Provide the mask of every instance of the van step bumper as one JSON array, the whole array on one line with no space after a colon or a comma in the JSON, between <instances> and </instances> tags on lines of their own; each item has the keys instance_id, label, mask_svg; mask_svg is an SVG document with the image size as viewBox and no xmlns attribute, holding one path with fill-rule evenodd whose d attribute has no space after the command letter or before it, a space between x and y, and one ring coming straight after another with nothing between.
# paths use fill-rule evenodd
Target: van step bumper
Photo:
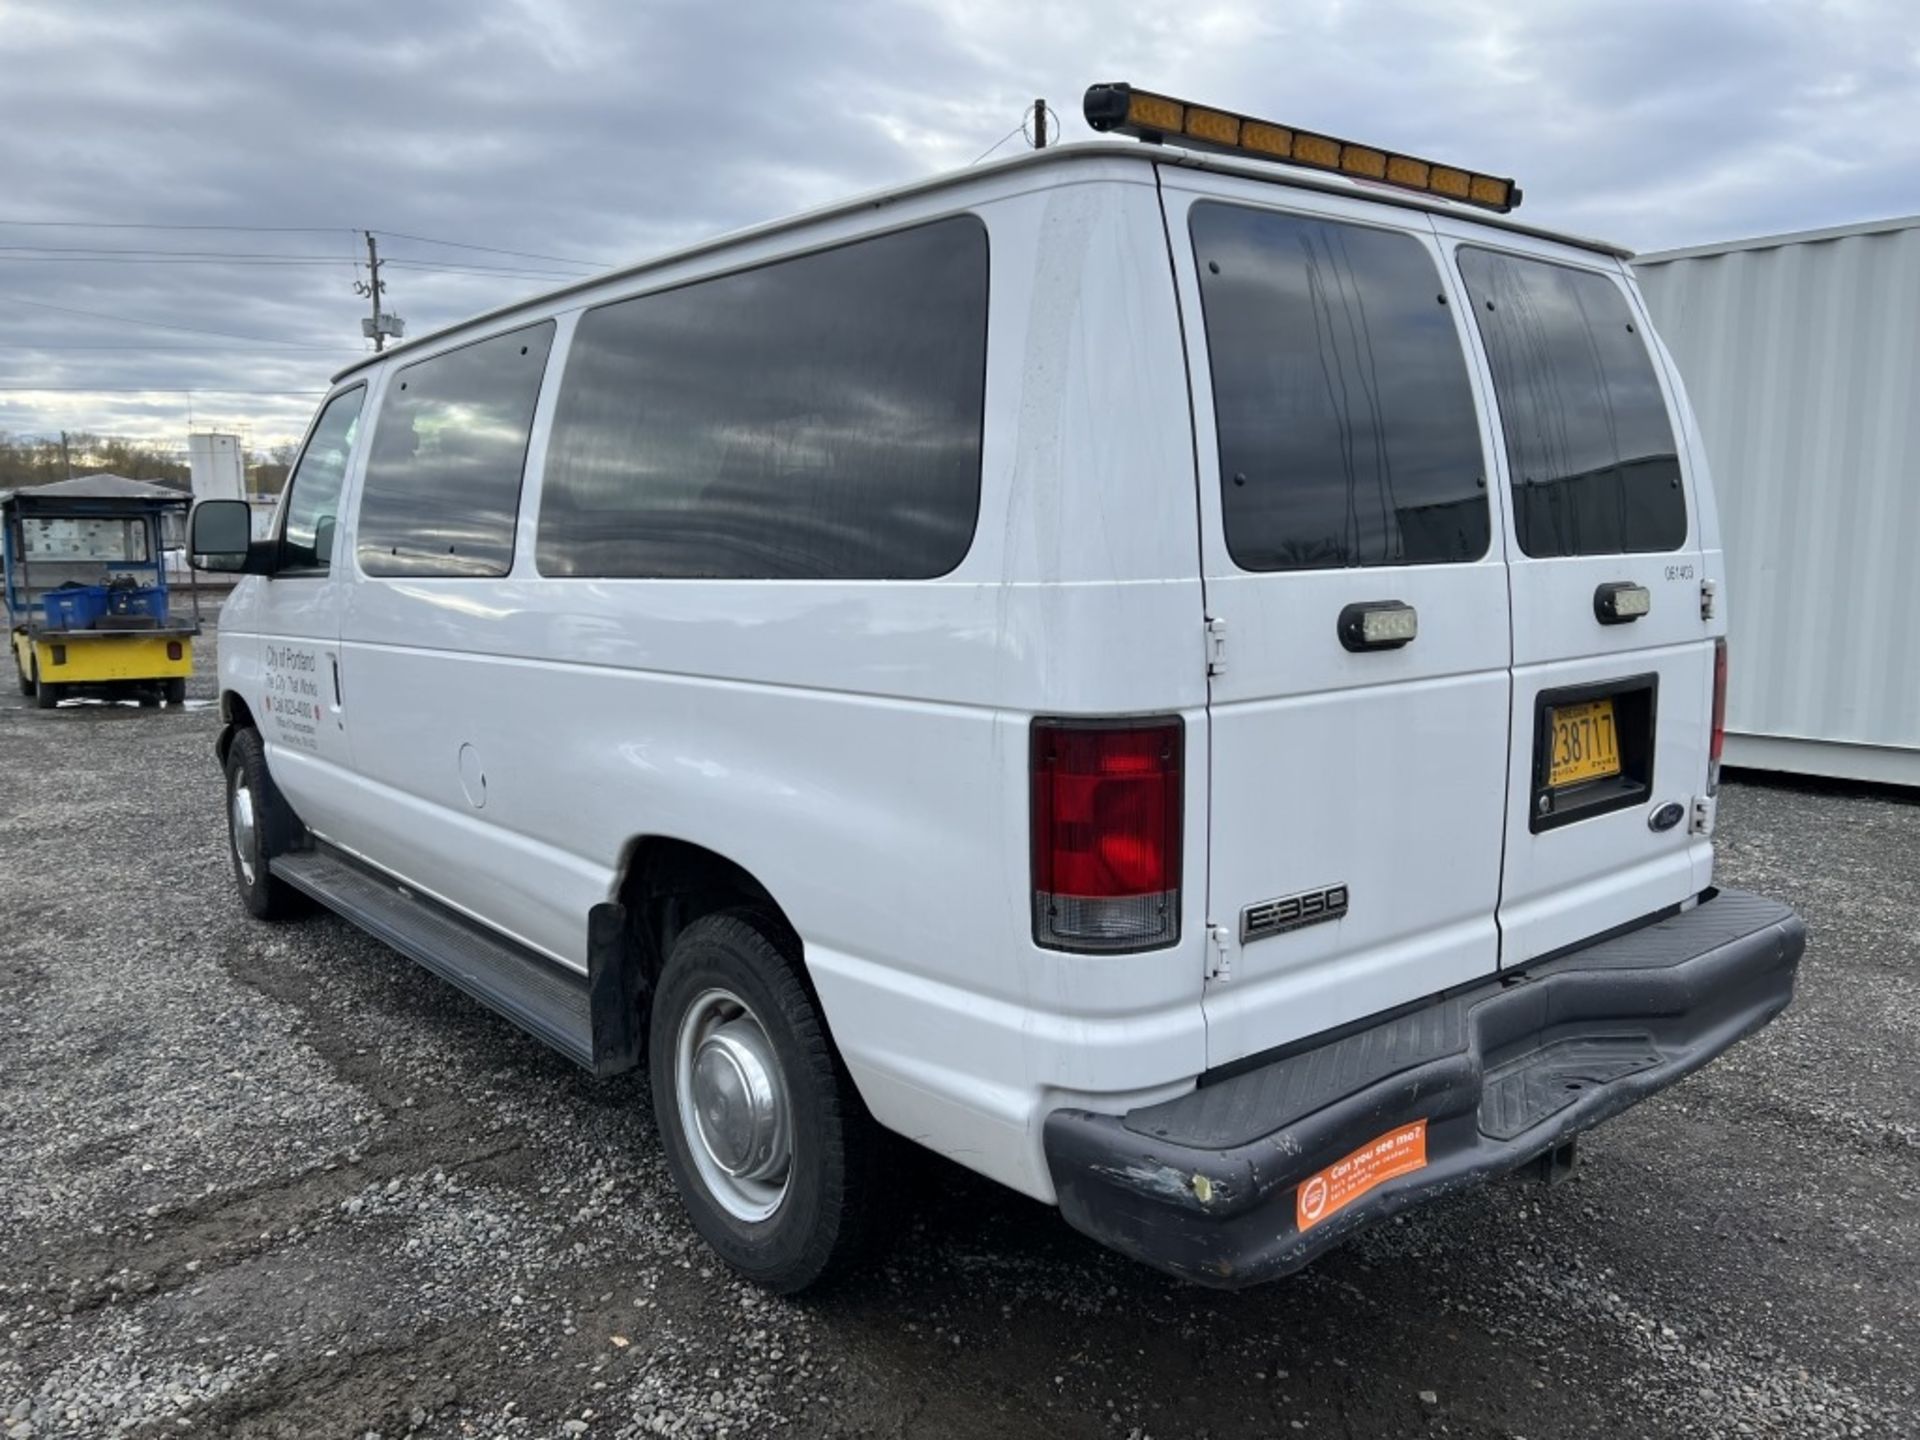
<instances>
[{"instance_id":1,"label":"van step bumper","mask_svg":"<svg viewBox=\"0 0 1920 1440\"><path fill-rule=\"evenodd\" d=\"M1113 1116L1070 1108L1049 1115L1043 1143L1062 1212L1073 1226L1117 1250L1182 1278L1218 1288L1238 1288L1292 1273L1373 1221L1517 1168L1690 1073L1770 1021L1788 1005L1805 942L1804 925L1788 907L1747 893L1724 890L1688 910L1562 956L1295 1047L1273 1061L1236 1072L1176 1099Z\"/></svg>"}]
</instances>

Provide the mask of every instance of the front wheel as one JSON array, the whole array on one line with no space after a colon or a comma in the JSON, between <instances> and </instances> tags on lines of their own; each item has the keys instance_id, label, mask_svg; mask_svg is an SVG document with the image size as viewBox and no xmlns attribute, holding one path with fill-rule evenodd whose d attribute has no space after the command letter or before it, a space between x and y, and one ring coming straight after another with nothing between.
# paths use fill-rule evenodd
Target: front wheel
<instances>
[{"instance_id":1,"label":"front wheel","mask_svg":"<svg viewBox=\"0 0 1920 1440\"><path fill-rule=\"evenodd\" d=\"M703 917L677 937L653 1001L649 1045L653 1106L668 1164L699 1234L737 1272L777 1293L791 1294L825 1279L857 1258L865 1238L872 1191L871 1174L881 1137L833 1049L815 1003L801 977L798 943L777 920L758 911L734 910Z\"/></svg>"},{"instance_id":2,"label":"front wheel","mask_svg":"<svg viewBox=\"0 0 1920 1440\"><path fill-rule=\"evenodd\" d=\"M263 742L257 731L247 727L235 733L226 757L226 785L230 857L237 887L246 910L259 919L278 920L300 911L300 895L270 874L270 859L291 849L299 832L298 823L273 782L266 764Z\"/></svg>"}]
</instances>

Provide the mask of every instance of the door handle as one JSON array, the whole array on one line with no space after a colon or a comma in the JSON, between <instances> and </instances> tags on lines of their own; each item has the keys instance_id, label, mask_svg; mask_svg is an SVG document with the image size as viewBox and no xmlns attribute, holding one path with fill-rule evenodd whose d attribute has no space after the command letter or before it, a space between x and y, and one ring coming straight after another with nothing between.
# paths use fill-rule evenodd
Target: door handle
<instances>
[{"instance_id":1,"label":"door handle","mask_svg":"<svg viewBox=\"0 0 1920 1440\"><path fill-rule=\"evenodd\" d=\"M339 665L337 656L330 656L332 679L336 709L343 707Z\"/></svg>"},{"instance_id":2,"label":"door handle","mask_svg":"<svg viewBox=\"0 0 1920 1440\"><path fill-rule=\"evenodd\" d=\"M1595 591L1593 603L1595 617L1602 625L1614 625L1628 623L1650 613L1650 592L1646 587L1633 582L1610 582L1599 585Z\"/></svg>"},{"instance_id":3,"label":"door handle","mask_svg":"<svg viewBox=\"0 0 1920 1440\"><path fill-rule=\"evenodd\" d=\"M1397 600L1380 600L1347 604L1339 613L1336 630L1340 643L1351 652L1399 649L1417 638L1417 612L1413 606Z\"/></svg>"}]
</instances>

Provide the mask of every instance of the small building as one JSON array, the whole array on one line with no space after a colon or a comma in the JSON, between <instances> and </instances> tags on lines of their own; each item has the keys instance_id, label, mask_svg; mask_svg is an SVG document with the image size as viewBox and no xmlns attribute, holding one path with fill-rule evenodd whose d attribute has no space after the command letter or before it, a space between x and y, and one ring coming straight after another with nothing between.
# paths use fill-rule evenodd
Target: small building
<instances>
[{"instance_id":1,"label":"small building","mask_svg":"<svg viewBox=\"0 0 1920 1440\"><path fill-rule=\"evenodd\" d=\"M1731 626L1726 761L1729 765L1920 786L1920 318L1920 215L1647 254L1634 264L1657 330L1672 354L1696 411L1718 494Z\"/></svg>"},{"instance_id":2,"label":"small building","mask_svg":"<svg viewBox=\"0 0 1920 1440\"><path fill-rule=\"evenodd\" d=\"M188 438L188 457L192 489L195 500L215 499L246 499L245 454L239 435L207 432L190 434Z\"/></svg>"}]
</instances>

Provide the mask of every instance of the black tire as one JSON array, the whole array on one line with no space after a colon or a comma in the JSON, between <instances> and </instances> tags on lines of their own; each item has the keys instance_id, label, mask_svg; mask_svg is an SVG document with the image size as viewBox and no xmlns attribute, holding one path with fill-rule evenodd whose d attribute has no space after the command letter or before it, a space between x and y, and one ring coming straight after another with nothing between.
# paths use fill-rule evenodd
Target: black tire
<instances>
[{"instance_id":1,"label":"black tire","mask_svg":"<svg viewBox=\"0 0 1920 1440\"><path fill-rule=\"evenodd\" d=\"M173 706L183 706L186 698L186 677L168 678L164 683L163 697L166 703Z\"/></svg>"},{"instance_id":2,"label":"black tire","mask_svg":"<svg viewBox=\"0 0 1920 1440\"><path fill-rule=\"evenodd\" d=\"M148 690L140 690L135 697L140 708L158 708L161 702L159 693Z\"/></svg>"},{"instance_id":3,"label":"black tire","mask_svg":"<svg viewBox=\"0 0 1920 1440\"><path fill-rule=\"evenodd\" d=\"M265 759L263 741L256 730L244 727L235 734L228 750L225 769L230 863L242 903L251 915L264 920L279 920L297 914L304 908L301 895L270 875L270 859L297 847L302 829L272 780ZM253 817L253 837L245 857L237 821L236 790L245 783Z\"/></svg>"},{"instance_id":4,"label":"black tire","mask_svg":"<svg viewBox=\"0 0 1920 1440\"><path fill-rule=\"evenodd\" d=\"M743 1276L776 1293L793 1294L842 1272L860 1255L868 1236L877 1155L884 1138L866 1110L833 1047L802 971L798 942L776 918L753 910L729 910L706 916L690 925L676 939L653 1000L648 1044L653 1106L667 1161L695 1227L719 1256ZM729 1210L703 1175L690 1147L704 1143L684 1127L677 1089L677 1042L683 1016L716 987L741 999L759 1022L786 1085L791 1152L782 1193L767 1218L747 1221Z\"/></svg>"},{"instance_id":5,"label":"black tire","mask_svg":"<svg viewBox=\"0 0 1920 1440\"><path fill-rule=\"evenodd\" d=\"M19 693L26 698L34 696L36 688L35 683L28 670L20 665L16 655L16 674Z\"/></svg>"},{"instance_id":6,"label":"black tire","mask_svg":"<svg viewBox=\"0 0 1920 1440\"><path fill-rule=\"evenodd\" d=\"M42 710L50 710L56 707L61 697L62 686L44 680L39 676L36 661L31 685L36 707Z\"/></svg>"}]
</instances>

